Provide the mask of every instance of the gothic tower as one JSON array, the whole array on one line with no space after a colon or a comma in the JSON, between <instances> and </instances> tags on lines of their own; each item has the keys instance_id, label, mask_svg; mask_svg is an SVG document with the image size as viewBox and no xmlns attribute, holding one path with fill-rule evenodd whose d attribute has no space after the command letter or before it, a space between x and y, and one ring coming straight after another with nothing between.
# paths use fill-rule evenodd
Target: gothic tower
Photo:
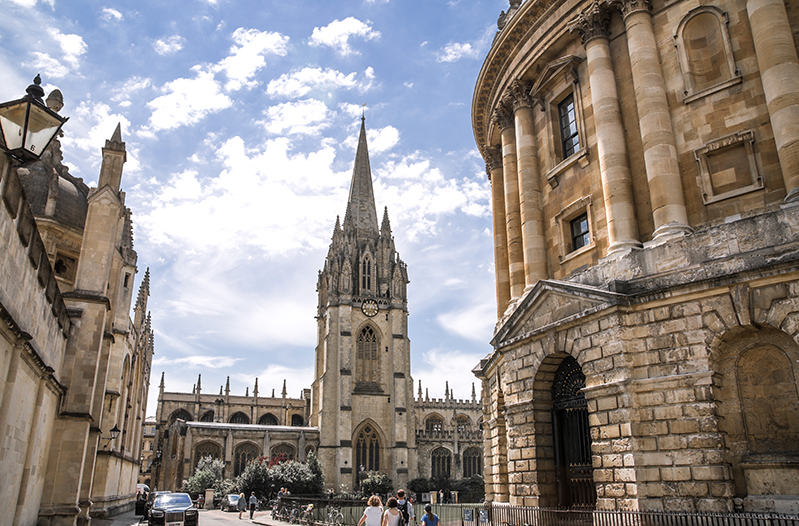
<instances>
[{"instance_id":1,"label":"gothic tower","mask_svg":"<svg viewBox=\"0 0 799 526\"><path fill-rule=\"evenodd\" d=\"M354 489L363 475L358 472L379 471L401 486L416 475L416 449L413 407L413 381L410 375L410 345L407 329L407 267L396 252L386 208L379 228L374 198L364 119L363 117L345 217L342 225L336 218L332 240L324 266L318 277L318 331L310 424L320 429L319 459L328 478L327 485L338 490L342 486Z\"/></svg>"}]
</instances>

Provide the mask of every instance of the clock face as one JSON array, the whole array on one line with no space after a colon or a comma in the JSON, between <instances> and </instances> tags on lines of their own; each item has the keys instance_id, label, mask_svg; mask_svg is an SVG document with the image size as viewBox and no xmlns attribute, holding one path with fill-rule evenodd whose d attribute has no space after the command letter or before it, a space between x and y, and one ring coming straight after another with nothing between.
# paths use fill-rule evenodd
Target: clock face
<instances>
[{"instance_id":1,"label":"clock face","mask_svg":"<svg viewBox=\"0 0 799 526\"><path fill-rule=\"evenodd\" d=\"M361 308L362 311L366 316L371 317L375 316L378 313L379 309L378 305L375 300L371 299L363 301Z\"/></svg>"}]
</instances>

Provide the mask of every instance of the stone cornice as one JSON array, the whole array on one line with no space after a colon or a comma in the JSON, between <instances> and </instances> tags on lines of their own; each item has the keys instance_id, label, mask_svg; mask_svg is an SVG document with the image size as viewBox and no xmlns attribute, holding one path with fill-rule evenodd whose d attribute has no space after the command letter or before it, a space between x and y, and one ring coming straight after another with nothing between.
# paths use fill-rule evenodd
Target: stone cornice
<instances>
[{"instance_id":1,"label":"stone cornice","mask_svg":"<svg viewBox=\"0 0 799 526\"><path fill-rule=\"evenodd\" d=\"M496 97L497 90L501 88L500 82L505 72L510 66L509 58L520 44L542 25L546 14L553 10L555 6L564 2L564 0L528 0L522 4L506 26L498 33L482 67L475 86L472 103L472 123L474 136L479 149L484 149L488 144L488 132L492 115L488 102Z\"/></svg>"}]
</instances>

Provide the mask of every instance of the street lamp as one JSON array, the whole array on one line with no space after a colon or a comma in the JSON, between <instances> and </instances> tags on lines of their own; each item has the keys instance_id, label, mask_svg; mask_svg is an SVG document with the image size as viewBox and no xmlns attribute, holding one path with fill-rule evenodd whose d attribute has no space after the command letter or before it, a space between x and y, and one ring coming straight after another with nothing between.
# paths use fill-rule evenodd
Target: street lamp
<instances>
[{"instance_id":1,"label":"street lamp","mask_svg":"<svg viewBox=\"0 0 799 526\"><path fill-rule=\"evenodd\" d=\"M107 441L104 447L108 447L111 441L115 440L119 435L121 431L120 430L117 426L116 423L113 428L110 431L110 437L111 438L103 439Z\"/></svg>"},{"instance_id":2,"label":"street lamp","mask_svg":"<svg viewBox=\"0 0 799 526\"><path fill-rule=\"evenodd\" d=\"M0 104L0 127L5 144L6 151L12 156L21 161L37 160L48 146L61 127L69 119L62 117L46 106L42 99L45 91L40 87L41 79L38 73L33 82L26 90L27 95L20 99Z\"/></svg>"}]
</instances>

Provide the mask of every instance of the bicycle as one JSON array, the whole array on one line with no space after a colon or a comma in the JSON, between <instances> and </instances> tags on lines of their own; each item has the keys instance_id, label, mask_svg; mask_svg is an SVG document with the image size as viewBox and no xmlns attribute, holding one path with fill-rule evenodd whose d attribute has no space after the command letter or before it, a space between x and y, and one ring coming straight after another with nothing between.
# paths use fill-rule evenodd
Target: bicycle
<instances>
[{"instance_id":1,"label":"bicycle","mask_svg":"<svg viewBox=\"0 0 799 526\"><path fill-rule=\"evenodd\" d=\"M342 526L344 519L343 513L339 509L332 505L327 505L325 509L326 513L326 519L325 524L328 526Z\"/></svg>"},{"instance_id":2,"label":"bicycle","mask_svg":"<svg viewBox=\"0 0 799 526\"><path fill-rule=\"evenodd\" d=\"M300 518L300 523L306 526L311 526L313 523L313 513L314 503L309 504L301 507Z\"/></svg>"}]
</instances>

